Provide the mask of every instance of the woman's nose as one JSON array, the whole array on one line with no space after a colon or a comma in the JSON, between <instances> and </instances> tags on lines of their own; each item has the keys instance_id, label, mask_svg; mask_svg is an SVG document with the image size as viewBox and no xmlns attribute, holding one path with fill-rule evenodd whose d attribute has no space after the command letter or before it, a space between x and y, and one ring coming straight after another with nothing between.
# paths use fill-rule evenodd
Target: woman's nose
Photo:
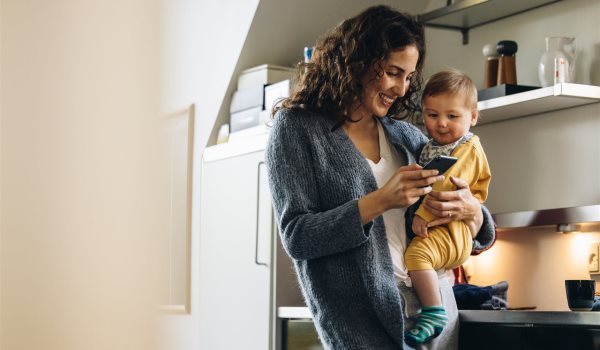
<instances>
[{"instance_id":1,"label":"woman's nose","mask_svg":"<svg viewBox=\"0 0 600 350\"><path fill-rule=\"evenodd\" d=\"M409 86L405 80L401 80L400 82L395 83L392 89L393 93L399 97L403 97L408 89Z\"/></svg>"}]
</instances>

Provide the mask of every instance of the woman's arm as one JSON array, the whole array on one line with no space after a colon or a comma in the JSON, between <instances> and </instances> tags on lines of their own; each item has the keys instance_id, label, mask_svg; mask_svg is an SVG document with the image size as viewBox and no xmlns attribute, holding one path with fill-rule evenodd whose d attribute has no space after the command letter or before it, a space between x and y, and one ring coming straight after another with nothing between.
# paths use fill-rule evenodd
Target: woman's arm
<instances>
[{"instance_id":1,"label":"woman's arm","mask_svg":"<svg viewBox=\"0 0 600 350\"><path fill-rule=\"evenodd\" d=\"M315 136L304 130L306 120L303 116L291 115L283 110L279 112L271 131L265 155L274 209L280 231L283 246L291 257L297 260L308 260L343 252L361 245L367 241L372 224L363 225L356 200L349 196L346 201L333 208L324 209L315 171L315 160L312 155L311 148Z\"/></svg>"}]
</instances>

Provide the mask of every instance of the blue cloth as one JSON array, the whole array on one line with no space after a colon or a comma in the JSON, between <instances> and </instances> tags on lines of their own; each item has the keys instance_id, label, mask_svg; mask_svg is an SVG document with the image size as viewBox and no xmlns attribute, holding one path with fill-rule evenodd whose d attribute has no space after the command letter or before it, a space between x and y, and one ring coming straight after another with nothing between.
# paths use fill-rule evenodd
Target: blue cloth
<instances>
[{"instance_id":1,"label":"blue cloth","mask_svg":"<svg viewBox=\"0 0 600 350\"><path fill-rule=\"evenodd\" d=\"M508 284L505 280L493 285L482 287L470 284L458 284L453 286L454 293L458 309L461 310L502 310L508 308L507 297Z\"/></svg>"},{"instance_id":2,"label":"blue cloth","mask_svg":"<svg viewBox=\"0 0 600 350\"><path fill-rule=\"evenodd\" d=\"M595 301L592 308L592 311L600 311L600 296L596 296L595 299Z\"/></svg>"},{"instance_id":3,"label":"blue cloth","mask_svg":"<svg viewBox=\"0 0 600 350\"><path fill-rule=\"evenodd\" d=\"M467 284L460 284L452 286L453 288L457 304L459 310L474 310L481 309L481 305L485 302L491 299L493 295L493 288L489 286L485 287L480 287L475 285Z\"/></svg>"}]
</instances>

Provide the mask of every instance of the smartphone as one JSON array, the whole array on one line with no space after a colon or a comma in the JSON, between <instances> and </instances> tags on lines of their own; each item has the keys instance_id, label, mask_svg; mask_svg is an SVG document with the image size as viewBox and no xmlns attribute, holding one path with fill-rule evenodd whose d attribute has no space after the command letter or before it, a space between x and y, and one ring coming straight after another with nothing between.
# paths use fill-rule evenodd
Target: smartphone
<instances>
[{"instance_id":1,"label":"smartphone","mask_svg":"<svg viewBox=\"0 0 600 350\"><path fill-rule=\"evenodd\" d=\"M439 171L439 175L441 175L445 173L455 162L456 164L457 158L455 157L439 155L428 163L422 168L426 170L431 169L436 169Z\"/></svg>"}]
</instances>

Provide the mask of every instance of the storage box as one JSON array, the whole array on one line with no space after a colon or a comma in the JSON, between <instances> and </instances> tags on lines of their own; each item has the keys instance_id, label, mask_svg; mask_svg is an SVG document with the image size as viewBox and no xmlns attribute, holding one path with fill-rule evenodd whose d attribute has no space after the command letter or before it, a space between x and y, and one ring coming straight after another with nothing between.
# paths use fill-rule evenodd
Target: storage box
<instances>
[{"instance_id":1,"label":"storage box","mask_svg":"<svg viewBox=\"0 0 600 350\"><path fill-rule=\"evenodd\" d=\"M260 125L260 114L262 110L262 106L244 110L231 114L230 119L230 131L231 133L251 127Z\"/></svg>"},{"instance_id":2,"label":"storage box","mask_svg":"<svg viewBox=\"0 0 600 350\"><path fill-rule=\"evenodd\" d=\"M243 110L257 107L261 107L261 109L264 109L264 102L265 92L263 84L255 87L251 87L239 90L239 89L233 93L232 100L230 106L230 113L235 113Z\"/></svg>"},{"instance_id":3,"label":"storage box","mask_svg":"<svg viewBox=\"0 0 600 350\"><path fill-rule=\"evenodd\" d=\"M478 101L488 100L494 98L518 93L540 88L536 86L530 86L507 84L502 84L496 86L480 90L478 90Z\"/></svg>"},{"instance_id":4,"label":"storage box","mask_svg":"<svg viewBox=\"0 0 600 350\"><path fill-rule=\"evenodd\" d=\"M267 64L247 69L241 72L238 78L237 90L242 90L248 88L254 88L278 82L284 80L292 78L295 71L295 68L279 66Z\"/></svg>"},{"instance_id":5,"label":"storage box","mask_svg":"<svg viewBox=\"0 0 600 350\"><path fill-rule=\"evenodd\" d=\"M291 83L289 79L280 82L265 86L264 91L265 96L264 101L265 110L271 111L273 107L276 103L280 103L282 99L290 96L290 89Z\"/></svg>"}]
</instances>

